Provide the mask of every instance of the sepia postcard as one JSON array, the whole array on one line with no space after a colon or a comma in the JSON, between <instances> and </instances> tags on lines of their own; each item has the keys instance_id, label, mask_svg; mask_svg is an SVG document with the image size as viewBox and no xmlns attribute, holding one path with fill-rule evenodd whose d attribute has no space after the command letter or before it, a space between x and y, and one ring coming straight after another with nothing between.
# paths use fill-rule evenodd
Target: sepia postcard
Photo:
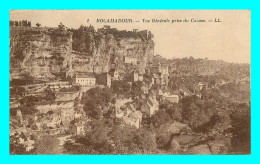
<instances>
[{"instance_id":1,"label":"sepia postcard","mask_svg":"<svg viewBox=\"0 0 260 164\"><path fill-rule=\"evenodd\" d=\"M246 10L10 10L9 31L10 102L9 137L10 155L87 155L91 154L98 155L102 154L111 155L178 155L251 154L251 50L251 10Z\"/></svg>"}]
</instances>

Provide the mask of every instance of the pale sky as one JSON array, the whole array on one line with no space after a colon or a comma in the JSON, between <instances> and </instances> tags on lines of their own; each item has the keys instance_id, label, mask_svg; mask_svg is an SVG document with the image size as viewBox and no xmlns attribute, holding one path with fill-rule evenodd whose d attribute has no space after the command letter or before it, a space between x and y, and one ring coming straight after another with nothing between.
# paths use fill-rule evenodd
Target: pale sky
<instances>
[{"instance_id":1,"label":"pale sky","mask_svg":"<svg viewBox=\"0 0 260 164\"><path fill-rule=\"evenodd\" d=\"M179 58L192 56L195 58L205 58L217 60L223 60L228 62L245 63L251 63L251 10L12 10L10 13L10 20L26 20L31 21L33 27L36 23L40 23L42 26L53 27L57 27L61 21L66 27L73 28L77 28L81 25L88 25L92 24L96 29L104 26L105 25L109 25L120 30L127 30L138 29L142 30L147 29L151 31L154 35L155 49L155 53L167 58ZM143 23L141 19L169 19L171 21L176 19L185 20L196 19L215 20L215 18L219 19L222 22L216 23L211 22L203 23L192 23L188 22L176 23ZM96 23L96 19L133 19L135 23Z\"/></svg>"}]
</instances>

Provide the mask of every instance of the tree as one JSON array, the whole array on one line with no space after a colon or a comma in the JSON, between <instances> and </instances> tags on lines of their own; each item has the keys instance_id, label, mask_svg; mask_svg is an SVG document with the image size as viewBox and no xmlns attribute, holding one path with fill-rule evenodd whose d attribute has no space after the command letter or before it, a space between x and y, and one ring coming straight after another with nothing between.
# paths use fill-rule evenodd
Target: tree
<instances>
[{"instance_id":1,"label":"tree","mask_svg":"<svg viewBox=\"0 0 260 164\"><path fill-rule=\"evenodd\" d=\"M109 30L111 27L109 25L105 25L104 24L103 29Z\"/></svg>"},{"instance_id":2,"label":"tree","mask_svg":"<svg viewBox=\"0 0 260 164\"><path fill-rule=\"evenodd\" d=\"M21 107L20 109L22 113L23 114L28 115L32 115L38 112L38 110L33 106L24 106L26 107Z\"/></svg>"},{"instance_id":3,"label":"tree","mask_svg":"<svg viewBox=\"0 0 260 164\"><path fill-rule=\"evenodd\" d=\"M102 108L103 104L100 99L88 98L90 99L85 100L83 108L87 115L95 119L100 119L102 115Z\"/></svg>"},{"instance_id":4,"label":"tree","mask_svg":"<svg viewBox=\"0 0 260 164\"><path fill-rule=\"evenodd\" d=\"M37 25L38 29L41 25L42 24L36 23L36 27Z\"/></svg>"},{"instance_id":5,"label":"tree","mask_svg":"<svg viewBox=\"0 0 260 164\"><path fill-rule=\"evenodd\" d=\"M150 39L154 38L154 36L151 32L150 30L148 33L148 39Z\"/></svg>"},{"instance_id":6,"label":"tree","mask_svg":"<svg viewBox=\"0 0 260 164\"><path fill-rule=\"evenodd\" d=\"M115 154L147 154L152 151L156 148L155 141L152 134L148 134L148 131L138 130L137 129L127 125L123 128L119 126L114 126L109 135L109 136L112 140L113 146L112 153Z\"/></svg>"},{"instance_id":7,"label":"tree","mask_svg":"<svg viewBox=\"0 0 260 164\"><path fill-rule=\"evenodd\" d=\"M246 104L240 104L236 107L237 109L230 115L231 121L232 130L231 131L232 135L231 144L232 148L232 152L236 153L237 154L250 154L251 150L251 137L250 118L250 109L248 105Z\"/></svg>"},{"instance_id":8,"label":"tree","mask_svg":"<svg viewBox=\"0 0 260 164\"><path fill-rule=\"evenodd\" d=\"M31 23L32 22L28 21L28 27L31 27Z\"/></svg>"},{"instance_id":9,"label":"tree","mask_svg":"<svg viewBox=\"0 0 260 164\"><path fill-rule=\"evenodd\" d=\"M188 123L193 130L197 129L198 127L203 125L210 121L211 117L215 114L214 106L211 106L214 104L211 104L210 108L207 107L207 100L203 100L196 97L197 96L194 96L190 97L185 97L181 100L182 110L182 117L184 121Z\"/></svg>"},{"instance_id":10,"label":"tree","mask_svg":"<svg viewBox=\"0 0 260 164\"><path fill-rule=\"evenodd\" d=\"M139 148L142 154L153 154L156 150L157 148L155 136L153 133L148 130L144 129L139 129L135 135L133 139L133 140L138 148Z\"/></svg>"},{"instance_id":11,"label":"tree","mask_svg":"<svg viewBox=\"0 0 260 164\"><path fill-rule=\"evenodd\" d=\"M158 148L164 149L168 149L170 147L170 143L172 138L170 134L168 133L161 133L163 134L158 134L156 138L156 143Z\"/></svg>"},{"instance_id":12,"label":"tree","mask_svg":"<svg viewBox=\"0 0 260 164\"><path fill-rule=\"evenodd\" d=\"M14 21L9 21L9 23L10 27L14 26Z\"/></svg>"},{"instance_id":13,"label":"tree","mask_svg":"<svg viewBox=\"0 0 260 164\"><path fill-rule=\"evenodd\" d=\"M59 30L61 30L61 31L65 29L65 25L61 24L63 23L61 21L60 24L58 26Z\"/></svg>"},{"instance_id":14,"label":"tree","mask_svg":"<svg viewBox=\"0 0 260 164\"><path fill-rule=\"evenodd\" d=\"M22 20L22 27L27 27L27 20Z\"/></svg>"},{"instance_id":15,"label":"tree","mask_svg":"<svg viewBox=\"0 0 260 164\"><path fill-rule=\"evenodd\" d=\"M108 108L108 106L111 101L113 97L113 94L109 88L103 88L97 87L89 90L84 94L82 98L82 102L84 105L84 107L83 108L87 115L91 117L96 119L100 119L102 116L104 110L105 112Z\"/></svg>"},{"instance_id":16,"label":"tree","mask_svg":"<svg viewBox=\"0 0 260 164\"><path fill-rule=\"evenodd\" d=\"M67 152L74 154L110 154L111 152L111 146L108 142L108 130L105 124L99 120L93 120L90 122L91 130L90 129L85 136L79 136L75 138L75 143L77 143L77 145L73 145L73 144L68 142L64 144L64 148L65 148Z\"/></svg>"},{"instance_id":17,"label":"tree","mask_svg":"<svg viewBox=\"0 0 260 164\"><path fill-rule=\"evenodd\" d=\"M210 120L207 122L198 127L194 128L194 131L198 132L202 132L204 133L209 132L209 130L213 128L217 123L220 119L220 117L218 115L214 114L215 115L211 116Z\"/></svg>"},{"instance_id":18,"label":"tree","mask_svg":"<svg viewBox=\"0 0 260 164\"><path fill-rule=\"evenodd\" d=\"M164 109L165 109L165 110L169 115L171 118L172 119L178 121L182 121L182 110L179 104L173 103L175 104L168 102L164 102L167 104Z\"/></svg>"},{"instance_id":19,"label":"tree","mask_svg":"<svg viewBox=\"0 0 260 164\"><path fill-rule=\"evenodd\" d=\"M49 135L46 135L44 136L36 142L35 149L35 153L38 154L59 154L58 145L59 145L59 141L57 137Z\"/></svg>"},{"instance_id":20,"label":"tree","mask_svg":"<svg viewBox=\"0 0 260 164\"><path fill-rule=\"evenodd\" d=\"M95 30L94 26L90 25L88 28L88 32L93 33L95 32Z\"/></svg>"},{"instance_id":21,"label":"tree","mask_svg":"<svg viewBox=\"0 0 260 164\"><path fill-rule=\"evenodd\" d=\"M54 92L49 88L46 88L45 93L46 91L46 95L45 99L49 101L54 101L56 97Z\"/></svg>"},{"instance_id":22,"label":"tree","mask_svg":"<svg viewBox=\"0 0 260 164\"><path fill-rule=\"evenodd\" d=\"M133 82L131 89L131 92L130 92L133 97L137 97L141 95L142 93L141 86L142 88L142 82L138 81L139 82Z\"/></svg>"},{"instance_id":23,"label":"tree","mask_svg":"<svg viewBox=\"0 0 260 164\"><path fill-rule=\"evenodd\" d=\"M113 81L113 82L111 86L111 88L114 92L115 93L121 95L125 95L129 96L130 89L130 85L126 82L124 81L117 80Z\"/></svg>"},{"instance_id":24,"label":"tree","mask_svg":"<svg viewBox=\"0 0 260 164\"><path fill-rule=\"evenodd\" d=\"M88 134L85 136L88 136L93 144L95 144L95 147L99 149L100 148L105 144L106 140L107 142L108 137L107 135L108 131L107 127L100 121L99 120L95 120L93 121L92 121L91 125L93 130Z\"/></svg>"},{"instance_id":25,"label":"tree","mask_svg":"<svg viewBox=\"0 0 260 164\"><path fill-rule=\"evenodd\" d=\"M13 95L22 96L22 95L25 91L25 89L23 87L15 86L16 87L12 87L14 88L10 90L10 94Z\"/></svg>"},{"instance_id":26,"label":"tree","mask_svg":"<svg viewBox=\"0 0 260 164\"><path fill-rule=\"evenodd\" d=\"M152 124L156 127L158 127L163 124L168 122L172 120L171 119L169 115L167 115L169 114L164 111L166 110L160 110L154 114L151 118L151 120Z\"/></svg>"},{"instance_id":27,"label":"tree","mask_svg":"<svg viewBox=\"0 0 260 164\"><path fill-rule=\"evenodd\" d=\"M26 149L24 145L20 144L19 140L20 136L18 133L13 134L15 135L10 136L10 154L21 154L19 155L24 154L26 154Z\"/></svg>"}]
</instances>

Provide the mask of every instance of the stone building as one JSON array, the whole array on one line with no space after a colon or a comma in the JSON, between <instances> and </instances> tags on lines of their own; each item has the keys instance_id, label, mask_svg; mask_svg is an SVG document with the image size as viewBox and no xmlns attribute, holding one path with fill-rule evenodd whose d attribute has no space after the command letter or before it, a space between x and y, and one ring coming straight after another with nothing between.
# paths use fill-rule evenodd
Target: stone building
<instances>
[{"instance_id":1,"label":"stone building","mask_svg":"<svg viewBox=\"0 0 260 164\"><path fill-rule=\"evenodd\" d=\"M162 96L164 96L164 99L170 102L174 103L178 103L179 101L179 96L177 95L173 95L166 93Z\"/></svg>"},{"instance_id":2,"label":"stone building","mask_svg":"<svg viewBox=\"0 0 260 164\"><path fill-rule=\"evenodd\" d=\"M107 73L111 76L111 80L118 80L119 79L119 75L118 71L117 71L114 69L109 69L111 70Z\"/></svg>"},{"instance_id":3,"label":"stone building","mask_svg":"<svg viewBox=\"0 0 260 164\"><path fill-rule=\"evenodd\" d=\"M84 125L81 123L74 123L71 127L71 132L76 135L84 135L85 133L84 129Z\"/></svg>"},{"instance_id":4,"label":"stone building","mask_svg":"<svg viewBox=\"0 0 260 164\"><path fill-rule=\"evenodd\" d=\"M156 84L163 86L167 86L169 82L169 71L168 66L161 65L160 63L156 65L150 65L146 71L146 73L147 73L151 75L153 79L153 83Z\"/></svg>"},{"instance_id":5,"label":"stone building","mask_svg":"<svg viewBox=\"0 0 260 164\"><path fill-rule=\"evenodd\" d=\"M138 65L137 64L137 58L133 57L129 57L125 56L124 58L124 62L128 64Z\"/></svg>"},{"instance_id":6,"label":"stone building","mask_svg":"<svg viewBox=\"0 0 260 164\"><path fill-rule=\"evenodd\" d=\"M133 82L138 81L138 73L136 71L132 71L130 74L129 79L132 83Z\"/></svg>"},{"instance_id":7,"label":"stone building","mask_svg":"<svg viewBox=\"0 0 260 164\"><path fill-rule=\"evenodd\" d=\"M135 112L131 112L128 116L123 116L122 119L124 120L125 124L132 126L133 126L138 129L139 129L141 124L142 118L142 113L139 111L133 111Z\"/></svg>"},{"instance_id":8,"label":"stone building","mask_svg":"<svg viewBox=\"0 0 260 164\"><path fill-rule=\"evenodd\" d=\"M208 87L208 83L199 82L198 86L199 88L199 90L206 89L207 91Z\"/></svg>"},{"instance_id":9,"label":"stone building","mask_svg":"<svg viewBox=\"0 0 260 164\"><path fill-rule=\"evenodd\" d=\"M134 105L130 103L126 103L125 105L124 103L124 106L115 109L115 117L120 119L122 120L124 124L128 125L133 126L138 129L138 127L139 129L142 121L142 113L140 111L136 110L136 109Z\"/></svg>"},{"instance_id":10,"label":"stone building","mask_svg":"<svg viewBox=\"0 0 260 164\"><path fill-rule=\"evenodd\" d=\"M129 76L125 76L125 79L130 82L143 81L143 75L139 73L137 72L139 71L133 71L129 74L127 75Z\"/></svg>"},{"instance_id":11,"label":"stone building","mask_svg":"<svg viewBox=\"0 0 260 164\"><path fill-rule=\"evenodd\" d=\"M163 75L169 75L169 71L168 66L164 65L161 65L160 63L156 65L150 65L148 68L151 74L155 73L156 74L161 73Z\"/></svg>"},{"instance_id":12,"label":"stone building","mask_svg":"<svg viewBox=\"0 0 260 164\"><path fill-rule=\"evenodd\" d=\"M82 74L77 74L72 78L72 82L80 85L95 85L96 83L96 79L92 73L80 73Z\"/></svg>"},{"instance_id":13,"label":"stone building","mask_svg":"<svg viewBox=\"0 0 260 164\"><path fill-rule=\"evenodd\" d=\"M154 93L150 94L152 93L149 93L149 96L146 101L144 101L141 107L141 111L148 117L151 117L157 110L158 112L159 106L159 104L157 100L156 99L156 94Z\"/></svg>"}]
</instances>

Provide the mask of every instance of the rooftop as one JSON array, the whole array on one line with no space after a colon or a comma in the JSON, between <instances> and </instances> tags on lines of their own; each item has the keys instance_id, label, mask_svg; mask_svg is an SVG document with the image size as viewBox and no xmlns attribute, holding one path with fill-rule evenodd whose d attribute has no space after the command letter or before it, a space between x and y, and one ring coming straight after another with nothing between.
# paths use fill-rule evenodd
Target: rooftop
<instances>
[{"instance_id":1,"label":"rooftop","mask_svg":"<svg viewBox=\"0 0 260 164\"><path fill-rule=\"evenodd\" d=\"M94 74L91 72L79 72L74 76L77 78L94 78Z\"/></svg>"},{"instance_id":2,"label":"rooftop","mask_svg":"<svg viewBox=\"0 0 260 164\"><path fill-rule=\"evenodd\" d=\"M80 127L85 126L81 123L77 122L78 123L74 123L74 124L76 127Z\"/></svg>"}]
</instances>

